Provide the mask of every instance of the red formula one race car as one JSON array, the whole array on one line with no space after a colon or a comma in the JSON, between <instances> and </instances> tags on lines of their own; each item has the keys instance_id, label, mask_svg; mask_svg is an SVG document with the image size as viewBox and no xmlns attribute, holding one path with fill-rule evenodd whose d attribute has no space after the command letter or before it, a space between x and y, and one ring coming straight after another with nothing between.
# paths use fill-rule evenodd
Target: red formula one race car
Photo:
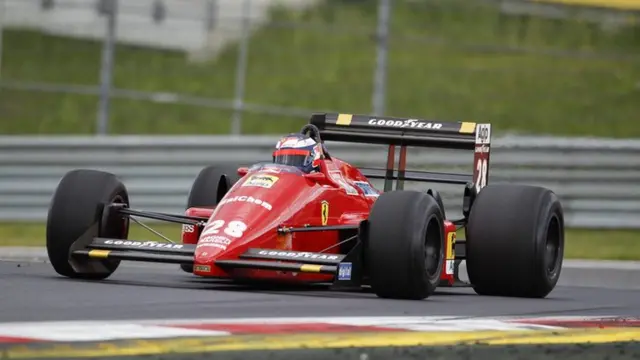
<instances>
[{"instance_id":1,"label":"red formula one race car","mask_svg":"<svg viewBox=\"0 0 640 360\"><path fill-rule=\"evenodd\" d=\"M437 286L458 286L458 263L466 259L469 284L478 294L542 298L555 288L562 267L564 243L564 220L562 206L553 191L540 187L508 184L488 184L491 136L491 125L465 122L452 123L346 114L313 114L301 132L281 139L276 146L272 162L255 164L249 167L210 166L199 173L190 192L186 214L168 214L130 209L127 189L113 174L92 170L75 170L64 175L53 197L47 222L47 250L52 265L57 273L67 277L99 280L109 277L123 260L180 264L183 270L202 277L242 280L264 280L303 283L328 283L338 288L369 287L381 298L424 299L433 294ZM473 174L459 174L406 170L408 146L473 150ZM323 144L325 140L389 145L386 168L375 169L358 168L329 154ZM182 243L128 240L129 223L135 216L182 224ZM463 219L446 219L441 196L434 188L423 191L404 190L405 181L463 184ZM375 188L368 179L385 179L383 192ZM457 229L466 231L466 240L456 238ZM395 167L395 153L399 146L399 165Z\"/></svg>"}]
</instances>

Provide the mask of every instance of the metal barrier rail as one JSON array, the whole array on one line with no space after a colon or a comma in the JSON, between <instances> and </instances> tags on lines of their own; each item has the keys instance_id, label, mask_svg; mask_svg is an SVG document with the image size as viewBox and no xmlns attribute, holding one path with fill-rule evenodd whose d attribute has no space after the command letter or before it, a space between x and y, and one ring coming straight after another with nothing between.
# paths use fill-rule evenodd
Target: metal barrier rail
<instances>
[{"instance_id":1,"label":"metal barrier rail","mask_svg":"<svg viewBox=\"0 0 640 360\"><path fill-rule=\"evenodd\" d=\"M113 172L121 178L129 189L133 207L157 211L180 212L184 210L188 192L197 173L206 165L223 163L244 165L259 161L268 161L278 136L241 137L223 136L153 137L147 136L91 137L10 137L0 137L0 221L44 221L53 191L64 173L75 168L92 168ZM490 182L526 183L545 186L553 190L561 197L566 213L567 226L585 228L640 228L640 140L567 139L538 137L506 136L493 140ZM469 152L411 148L409 152L408 166L412 168L433 169L445 171L471 171L473 154ZM331 154L361 166L384 166L386 146L326 142ZM448 218L460 216L462 189L459 185L421 184L409 183L406 188L423 189L433 185L444 196Z\"/></svg>"}]
</instances>

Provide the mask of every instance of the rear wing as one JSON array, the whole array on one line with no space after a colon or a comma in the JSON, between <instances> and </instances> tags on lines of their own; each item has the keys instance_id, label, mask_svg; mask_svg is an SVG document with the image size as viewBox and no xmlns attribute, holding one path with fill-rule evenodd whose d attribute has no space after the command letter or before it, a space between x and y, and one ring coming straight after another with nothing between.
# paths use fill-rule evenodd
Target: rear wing
<instances>
[{"instance_id":1,"label":"rear wing","mask_svg":"<svg viewBox=\"0 0 640 360\"><path fill-rule=\"evenodd\" d=\"M491 125L472 122L445 122L417 119L331 113L316 113L311 116L309 123L314 125L319 129L322 140L389 145L386 169L361 168L362 174L370 178L385 179L384 191L392 191L392 180L397 180L396 189L400 190L404 188L404 181L416 181L461 184L473 184L478 193L488 182L491 134ZM407 146L442 148L447 149L474 150L473 174L464 174L418 171L406 171ZM395 171L395 146L400 146L399 162L396 176Z\"/></svg>"}]
</instances>

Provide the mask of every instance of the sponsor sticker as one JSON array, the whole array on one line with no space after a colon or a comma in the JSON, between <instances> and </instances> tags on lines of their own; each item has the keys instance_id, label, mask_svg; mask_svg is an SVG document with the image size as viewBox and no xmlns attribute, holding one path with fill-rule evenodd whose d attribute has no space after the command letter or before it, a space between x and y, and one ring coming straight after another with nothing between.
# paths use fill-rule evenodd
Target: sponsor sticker
<instances>
[{"instance_id":1,"label":"sponsor sticker","mask_svg":"<svg viewBox=\"0 0 640 360\"><path fill-rule=\"evenodd\" d=\"M478 124L476 127L476 137L475 141L476 145L481 145L490 144L491 134L491 128L490 124Z\"/></svg>"},{"instance_id":2,"label":"sponsor sticker","mask_svg":"<svg viewBox=\"0 0 640 360\"><path fill-rule=\"evenodd\" d=\"M216 247L226 251L227 246L231 244L231 240L223 236L216 235L214 236L206 236L199 240L198 244L198 248L205 247Z\"/></svg>"},{"instance_id":3,"label":"sponsor sticker","mask_svg":"<svg viewBox=\"0 0 640 360\"><path fill-rule=\"evenodd\" d=\"M210 272L211 271L211 267L208 265L195 265L194 267L194 271L206 272Z\"/></svg>"},{"instance_id":4,"label":"sponsor sticker","mask_svg":"<svg viewBox=\"0 0 640 360\"><path fill-rule=\"evenodd\" d=\"M398 120L393 120L379 119L373 118L368 121L368 125L381 126L393 127L402 128L413 128L432 129L436 130L442 128L442 124L414 119Z\"/></svg>"},{"instance_id":5,"label":"sponsor sticker","mask_svg":"<svg viewBox=\"0 0 640 360\"><path fill-rule=\"evenodd\" d=\"M196 247L199 249L209 247L214 247L224 250L228 249L227 248L227 246L221 244L213 243L202 243L204 244L200 244Z\"/></svg>"},{"instance_id":6,"label":"sponsor sticker","mask_svg":"<svg viewBox=\"0 0 640 360\"><path fill-rule=\"evenodd\" d=\"M322 226L327 225L328 221L329 211L329 205L328 201L324 200L321 203L321 224L324 225Z\"/></svg>"},{"instance_id":7,"label":"sponsor sticker","mask_svg":"<svg viewBox=\"0 0 640 360\"><path fill-rule=\"evenodd\" d=\"M221 236L208 236L203 238L198 242L201 243L217 243L227 245L231 244L231 240L225 237Z\"/></svg>"},{"instance_id":8,"label":"sponsor sticker","mask_svg":"<svg viewBox=\"0 0 640 360\"><path fill-rule=\"evenodd\" d=\"M379 193L372 185L367 182L359 181L357 181L353 183L364 192L365 196L372 197L379 197Z\"/></svg>"},{"instance_id":9,"label":"sponsor sticker","mask_svg":"<svg viewBox=\"0 0 640 360\"><path fill-rule=\"evenodd\" d=\"M454 275L455 271L455 260L446 260L446 267L445 271L447 275Z\"/></svg>"},{"instance_id":10,"label":"sponsor sticker","mask_svg":"<svg viewBox=\"0 0 640 360\"><path fill-rule=\"evenodd\" d=\"M455 244L457 236L456 231L450 231L447 236L446 247L445 260L446 258L445 267L445 274L450 275L454 275L455 271Z\"/></svg>"},{"instance_id":11,"label":"sponsor sticker","mask_svg":"<svg viewBox=\"0 0 640 360\"><path fill-rule=\"evenodd\" d=\"M185 233L191 233L195 232L195 226L191 224L183 224L182 227L182 232Z\"/></svg>"},{"instance_id":12,"label":"sponsor sticker","mask_svg":"<svg viewBox=\"0 0 640 360\"><path fill-rule=\"evenodd\" d=\"M352 267L352 263L340 263L339 265L338 276L338 280L351 280Z\"/></svg>"},{"instance_id":13,"label":"sponsor sticker","mask_svg":"<svg viewBox=\"0 0 640 360\"><path fill-rule=\"evenodd\" d=\"M257 199L250 196L235 196L233 197L225 198L220 201L218 205L218 206L222 206L222 205L234 202L244 202L253 204L261 206L267 210L270 211L272 210L272 206L271 204L260 199Z\"/></svg>"},{"instance_id":14,"label":"sponsor sticker","mask_svg":"<svg viewBox=\"0 0 640 360\"><path fill-rule=\"evenodd\" d=\"M347 194L352 195L359 195L357 189L347 182L342 175L342 174L339 170L329 171L329 176L343 188Z\"/></svg>"},{"instance_id":15,"label":"sponsor sticker","mask_svg":"<svg viewBox=\"0 0 640 360\"><path fill-rule=\"evenodd\" d=\"M275 256L295 258L312 259L335 260L339 259L338 255L325 254L304 252L277 251L261 250L257 253L260 255L267 256Z\"/></svg>"},{"instance_id":16,"label":"sponsor sticker","mask_svg":"<svg viewBox=\"0 0 640 360\"><path fill-rule=\"evenodd\" d=\"M251 175L241 186L253 186L257 187L270 188L280 179L276 176L270 175Z\"/></svg>"},{"instance_id":17,"label":"sponsor sticker","mask_svg":"<svg viewBox=\"0 0 640 360\"><path fill-rule=\"evenodd\" d=\"M455 244L457 236L456 232L452 231L450 232L449 232L447 236L446 249L445 259L450 260L455 260Z\"/></svg>"},{"instance_id":18,"label":"sponsor sticker","mask_svg":"<svg viewBox=\"0 0 640 360\"><path fill-rule=\"evenodd\" d=\"M142 241L120 240L107 240L103 243L113 245L115 245L142 247L158 248L175 249L182 249L183 245L181 244L163 243L151 241Z\"/></svg>"}]
</instances>

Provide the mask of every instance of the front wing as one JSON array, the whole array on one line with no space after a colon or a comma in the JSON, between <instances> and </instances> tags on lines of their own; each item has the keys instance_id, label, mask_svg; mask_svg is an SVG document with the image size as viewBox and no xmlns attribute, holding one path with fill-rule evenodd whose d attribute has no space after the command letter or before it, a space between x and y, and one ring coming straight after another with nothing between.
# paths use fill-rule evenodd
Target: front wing
<instances>
[{"instance_id":1,"label":"front wing","mask_svg":"<svg viewBox=\"0 0 640 360\"><path fill-rule=\"evenodd\" d=\"M327 274L334 275L334 285L345 286L362 286L362 244L357 240L357 244L346 254L335 254L289 251L274 249L266 249L250 248L235 259L215 260L215 265L228 270L241 268ZM192 244L178 244L150 241L125 240L96 237L83 249L72 251L72 256L101 260L118 260L193 265L196 245Z\"/></svg>"}]
</instances>

